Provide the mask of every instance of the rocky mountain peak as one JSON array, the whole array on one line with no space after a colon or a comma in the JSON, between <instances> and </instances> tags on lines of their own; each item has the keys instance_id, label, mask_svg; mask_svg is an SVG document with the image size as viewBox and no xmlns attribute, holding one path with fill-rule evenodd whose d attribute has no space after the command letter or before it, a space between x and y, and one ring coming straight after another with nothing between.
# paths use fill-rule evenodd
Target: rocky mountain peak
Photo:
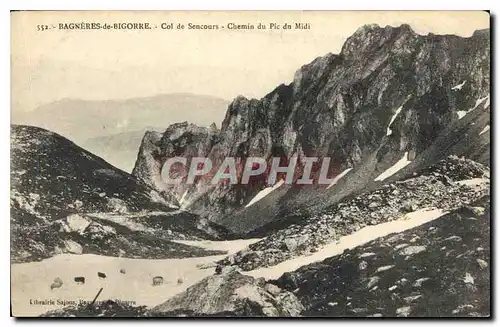
<instances>
[{"instance_id":1,"label":"rocky mountain peak","mask_svg":"<svg viewBox=\"0 0 500 327\"><path fill-rule=\"evenodd\" d=\"M448 155L473 155L478 158L487 158L470 147L472 141L480 138L481 150L486 139L478 135L488 122L489 107L486 103L489 95L489 39L482 36L487 32L478 32L468 39L454 35L426 36L416 34L408 24L397 27L368 25L357 30L345 43L340 54L329 53L301 67L296 73L290 85L281 84L261 99L248 99L240 95L229 105L219 133L215 134L208 129L185 123L171 125L161 138L147 145L151 136L145 137L133 174L155 188L166 191L168 187L160 186L160 170L166 159L173 156L185 156L189 159L195 156L209 156L216 170L226 157L235 157L244 160L249 157L271 158L278 157L289 160L292 156L330 158L329 177L333 178L351 168L359 176L353 185L338 186L327 189L301 189L291 186L281 187L280 204L273 207L275 212L255 212L260 221L256 225L268 222L278 216L285 217L302 207L306 192L311 195L308 203L318 201L321 206L334 203L355 190L375 182L376 177L404 158L415 163L438 139L440 144L457 130L461 130L460 137L454 137L454 142L462 142L464 146L450 145L441 153L434 151L421 162L432 163ZM249 216L248 202L267 186L264 182L251 185L212 185L202 178L196 185L183 185L170 188L178 199L183 198L186 208L220 222L240 211L243 216ZM250 224L244 228L262 227ZM474 120L475 125L467 124L468 120ZM464 139L469 129L474 131Z\"/></svg>"},{"instance_id":2,"label":"rocky mountain peak","mask_svg":"<svg viewBox=\"0 0 500 327\"><path fill-rule=\"evenodd\" d=\"M309 85L311 81L320 77L321 75L329 73L334 67L335 63L338 63L340 58L339 56L331 53L329 53L321 57L314 59L311 63L304 65L295 73L293 81L293 87L294 93L299 92L305 85Z\"/></svg>"},{"instance_id":3,"label":"rocky mountain peak","mask_svg":"<svg viewBox=\"0 0 500 327\"><path fill-rule=\"evenodd\" d=\"M405 24L398 27L387 26L381 27L375 24L361 26L351 37L349 37L346 41L340 53L347 59L355 59L363 55L374 55L379 52L384 53L391 51L398 51L406 43L410 43L418 39L418 35L413 31L409 25Z\"/></svg>"},{"instance_id":4,"label":"rocky mountain peak","mask_svg":"<svg viewBox=\"0 0 500 327\"><path fill-rule=\"evenodd\" d=\"M168 134L169 139L173 140L179 138L180 135L188 133L193 134L208 134L209 130L209 128L204 127L193 124L186 121L185 122L177 123L170 125L166 130L164 135L167 136Z\"/></svg>"}]
</instances>

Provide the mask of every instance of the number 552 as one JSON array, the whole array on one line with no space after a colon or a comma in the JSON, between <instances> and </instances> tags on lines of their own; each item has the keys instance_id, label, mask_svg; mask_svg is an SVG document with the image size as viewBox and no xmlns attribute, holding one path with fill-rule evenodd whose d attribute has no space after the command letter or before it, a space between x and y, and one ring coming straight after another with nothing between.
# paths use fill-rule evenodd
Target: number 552
<instances>
[{"instance_id":1,"label":"number 552","mask_svg":"<svg viewBox=\"0 0 500 327\"><path fill-rule=\"evenodd\" d=\"M37 31L44 31L49 29L48 25L37 25Z\"/></svg>"}]
</instances>

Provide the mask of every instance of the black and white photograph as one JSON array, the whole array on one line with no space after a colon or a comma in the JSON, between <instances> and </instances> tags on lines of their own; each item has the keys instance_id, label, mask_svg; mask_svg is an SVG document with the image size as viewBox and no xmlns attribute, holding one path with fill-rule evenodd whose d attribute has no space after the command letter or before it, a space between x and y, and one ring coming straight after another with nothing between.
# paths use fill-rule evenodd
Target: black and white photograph
<instances>
[{"instance_id":1,"label":"black and white photograph","mask_svg":"<svg viewBox=\"0 0 500 327\"><path fill-rule=\"evenodd\" d=\"M491 69L491 19L489 11L21 11L11 11L10 206L10 287L11 317L62 317L199 318L203 317L328 318L492 318L492 285L490 173L492 160Z\"/></svg>"}]
</instances>

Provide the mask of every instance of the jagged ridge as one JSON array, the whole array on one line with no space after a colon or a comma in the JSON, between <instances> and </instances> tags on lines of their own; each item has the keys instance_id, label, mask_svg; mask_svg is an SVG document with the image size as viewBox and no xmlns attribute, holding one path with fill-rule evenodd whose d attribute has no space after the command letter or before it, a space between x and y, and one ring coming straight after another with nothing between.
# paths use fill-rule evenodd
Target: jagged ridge
<instances>
[{"instance_id":1,"label":"jagged ridge","mask_svg":"<svg viewBox=\"0 0 500 327\"><path fill-rule=\"evenodd\" d=\"M237 97L229 106L220 131L203 130L187 124L171 126L165 134L145 135L133 174L157 189L184 199L184 207L208 217L242 234L263 226L278 217L291 216L301 207L314 205L314 210L321 209L370 184L376 176L400 159L404 152L408 152L409 160L415 160L431 146L441 131L460 120L457 112L473 108L477 100L489 96L489 31L481 31L468 38L434 35L422 36L415 33L406 25L399 27L364 26L346 41L340 54L328 54L301 68L290 85L281 85L260 100ZM352 166L357 180L350 185L333 187L327 192L322 188L297 189L293 187L284 190L272 205L260 211L257 205L250 209L243 208L254 195L266 186L261 179L250 185L220 186L214 187L203 178L195 185L170 188L161 184L160 170L166 159L181 154L189 159L195 156L209 156L216 167L227 155L241 158L278 156L288 158L293 155L305 156L332 157L331 175L335 175ZM447 154L468 155L478 149L456 146ZM425 160L427 166L442 158L435 152ZM390 122L399 106L402 110L390 125L391 133L387 135ZM482 120L473 128L483 128L489 122ZM465 81L461 89L452 89ZM489 116L489 105L484 108Z\"/></svg>"}]
</instances>

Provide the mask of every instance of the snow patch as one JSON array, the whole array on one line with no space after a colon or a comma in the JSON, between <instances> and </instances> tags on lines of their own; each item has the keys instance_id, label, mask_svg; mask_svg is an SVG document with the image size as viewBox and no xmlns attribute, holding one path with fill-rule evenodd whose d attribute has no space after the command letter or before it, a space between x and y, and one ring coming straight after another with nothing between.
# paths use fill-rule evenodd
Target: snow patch
<instances>
[{"instance_id":1,"label":"snow patch","mask_svg":"<svg viewBox=\"0 0 500 327\"><path fill-rule=\"evenodd\" d=\"M402 110L402 106L398 108L392 117L387 128L387 131L386 135L388 136L392 134L392 130L390 128L392 124L401 111Z\"/></svg>"},{"instance_id":2,"label":"snow patch","mask_svg":"<svg viewBox=\"0 0 500 327\"><path fill-rule=\"evenodd\" d=\"M142 224L135 221L134 215L126 214L125 215L121 214L99 213L93 213L87 215L91 217L109 221L126 227L133 231L147 231L148 229ZM100 228L107 234L112 234L116 231L111 227L104 225ZM150 230L154 232L154 228Z\"/></svg>"},{"instance_id":3,"label":"snow patch","mask_svg":"<svg viewBox=\"0 0 500 327\"><path fill-rule=\"evenodd\" d=\"M200 241L182 240L173 240L173 242L202 248L208 250L212 250L227 251L229 255L235 253L247 247L251 244L258 242L263 239L243 239L227 241L214 241L204 240Z\"/></svg>"},{"instance_id":4,"label":"snow patch","mask_svg":"<svg viewBox=\"0 0 500 327\"><path fill-rule=\"evenodd\" d=\"M489 95L485 96L487 97L481 98L477 100L476 101L475 105L471 110L475 109L485 100L489 100ZM486 102L485 105L483 108L487 107L486 106Z\"/></svg>"},{"instance_id":5,"label":"snow patch","mask_svg":"<svg viewBox=\"0 0 500 327\"><path fill-rule=\"evenodd\" d=\"M405 152L404 156L397 162L377 177L376 176L375 181L382 181L391 176L412 162L408 160L408 152Z\"/></svg>"},{"instance_id":6,"label":"snow patch","mask_svg":"<svg viewBox=\"0 0 500 327\"><path fill-rule=\"evenodd\" d=\"M484 127L483 130L478 134L481 135L485 133L490 129L490 125L488 125Z\"/></svg>"},{"instance_id":7,"label":"snow patch","mask_svg":"<svg viewBox=\"0 0 500 327\"><path fill-rule=\"evenodd\" d=\"M348 168L342 172L334 178L330 185L328 185L326 189L328 189L333 186L344 176L351 170L352 170L352 168Z\"/></svg>"},{"instance_id":8,"label":"snow patch","mask_svg":"<svg viewBox=\"0 0 500 327\"><path fill-rule=\"evenodd\" d=\"M463 279L464 283L474 285L474 280L473 276L469 273L467 272L464 278Z\"/></svg>"},{"instance_id":9,"label":"snow patch","mask_svg":"<svg viewBox=\"0 0 500 327\"><path fill-rule=\"evenodd\" d=\"M375 271L378 272L382 272L390 269L394 267L394 265L388 265L380 267Z\"/></svg>"},{"instance_id":10,"label":"snow patch","mask_svg":"<svg viewBox=\"0 0 500 327\"><path fill-rule=\"evenodd\" d=\"M184 208L188 206L191 203L186 199L188 194L189 190L186 190L182 195L179 201L179 204L180 208Z\"/></svg>"},{"instance_id":11,"label":"snow patch","mask_svg":"<svg viewBox=\"0 0 500 327\"><path fill-rule=\"evenodd\" d=\"M466 81L465 79L462 83L455 86L450 89L453 90L461 90L464 85L465 85Z\"/></svg>"},{"instance_id":12,"label":"snow patch","mask_svg":"<svg viewBox=\"0 0 500 327\"><path fill-rule=\"evenodd\" d=\"M186 190L181 197L181 199L179 201L180 205L181 203L181 206L184 201L186 196L187 196L188 192L188 190Z\"/></svg>"},{"instance_id":13,"label":"snow patch","mask_svg":"<svg viewBox=\"0 0 500 327\"><path fill-rule=\"evenodd\" d=\"M486 109L490 104L490 98L488 95L487 100L484 105L483 108Z\"/></svg>"},{"instance_id":14,"label":"snow patch","mask_svg":"<svg viewBox=\"0 0 500 327\"><path fill-rule=\"evenodd\" d=\"M440 209L431 209L425 208L408 214L400 219L376 225L367 226L352 234L342 237L337 241L330 243L311 255L300 256L283 262L271 267L255 269L244 273L256 277L264 277L268 279L278 279L283 273L295 270L310 263L322 261L327 258L341 254L347 249L352 249L379 238L395 233L400 233L404 231L424 224L449 213Z\"/></svg>"},{"instance_id":15,"label":"snow patch","mask_svg":"<svg viewBox=\"0 0 500 327\"><path fill-rule=\"evenodd\" d=\"M456 184L470 186L478 186L483 184L487 184L489 181L489 179L487 178L471 178L473 179L461 180L456 182Z\"/></svg>"},{"instance_id":16,"label":"snow patch","mask_svg":"<svg viewBox=\"0 0 500 327\"><path fill-rule=\"evenodd\" d=\"M458 119L461 119L470 112L477 108L483 101L487 100L483 108L485 108L490 104L489 95L486 95L488 96L476 100L475 106L474 107L469 109L470 110L463 111L465 110L457 111Z\"/></svg>"},{"instance_id":17,"label":"snow patch","mask_svg":"<svg viewBox=\"0 0 500 327\"><path fill-rule=\"evenodd\" d=\"M250 201L245 207L248 207L252 205L268 195L268 194L277 189L284 183L284 180L281 180L274 185L275 186L269 187L268 187L262 190L253 198Z\"/></svg>"}]
</instances>

